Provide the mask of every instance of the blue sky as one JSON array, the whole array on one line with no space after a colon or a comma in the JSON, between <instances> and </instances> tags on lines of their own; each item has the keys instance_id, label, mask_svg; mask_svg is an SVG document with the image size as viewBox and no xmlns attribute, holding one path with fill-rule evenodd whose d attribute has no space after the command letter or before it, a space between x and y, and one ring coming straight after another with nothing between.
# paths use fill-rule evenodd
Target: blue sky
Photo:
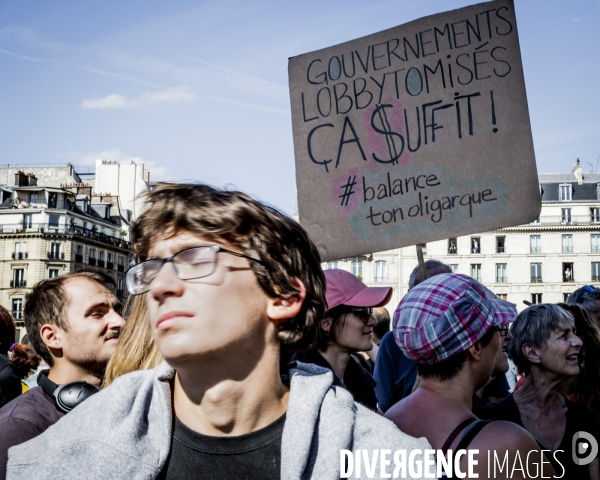
<instances>
[{"instance_id":1,"label":"blue sky","mask_svg":"<svg viewBox=\"0 0 600 480\"><path fill-rule=\"evenodd\" d=\"M287 74L287 58L402 24L416 18L477 3L463 0L331 1L186 1L31 1L3 0L0 4L0 164L62 164L92 165L95 158L147 163L152 179L199 180L219 186L235 186L291 214L296 208L294 162ZM587 172L600 160L600 28L600 0L516 0L517 17L538 168L540 172L568 171L578 156Z\"/></svg>"}]
</instances>

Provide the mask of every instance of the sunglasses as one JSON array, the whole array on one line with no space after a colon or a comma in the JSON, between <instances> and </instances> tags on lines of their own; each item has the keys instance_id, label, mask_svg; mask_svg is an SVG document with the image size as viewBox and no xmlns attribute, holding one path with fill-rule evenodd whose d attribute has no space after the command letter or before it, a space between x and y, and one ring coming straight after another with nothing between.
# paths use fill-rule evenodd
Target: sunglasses
<instances>
[{"instance_id":1,"label":"sunglasses","mask_svg":"<svg viewBox=\"0 0 600 480\"><path fill-rule=\"evenodd\" d=\"M574 301L577 305L580 301L584 293L585 292L592 293L597 292L600 290L598 288L591 286L588 285L581 287Z\"/></svg>"},{"instance_id":2,"label":"sunglasses","mask_svg":"<svg viewBox=\"0 0 600 480\"><path fill-rule=\"evenodd\" d=\"M373 312L373 308L361 307L349 307L343 311L346 313L351 313L355 315L366 324L369 320Z\"/></svg>"}]
</instances>

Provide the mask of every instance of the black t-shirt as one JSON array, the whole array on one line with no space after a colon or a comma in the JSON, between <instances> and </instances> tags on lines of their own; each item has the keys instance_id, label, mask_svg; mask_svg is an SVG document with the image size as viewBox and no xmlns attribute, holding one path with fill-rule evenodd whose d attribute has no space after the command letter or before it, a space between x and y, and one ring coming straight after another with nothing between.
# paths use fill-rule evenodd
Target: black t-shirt
<instances>
[{"instance_id":1,"label":"black t-shirt","mask_svg":"<svg viewBox=\"0 0 600 480\"><path fill-rule=\"evenodd\" d=\"M167 480L202 478L208 480L241 479L280 480L281 444L285 414L273 423L259 430L240 436L207 436L192 430L175 418L175 422L170 454L158 479Z\"/></svg>"},{"instance_id":2,"label":"black t-shirt","mask_svg":"<svg viewBox=\"0 0 600 480\"><path fill-rule=\"evenodd\" d=\"M352 394L354 401L363 405L372 410L377 410L377 399L375 391L376 382L370 374L356 362L351 355L344 373L343 384L334 373L334 385L346 388ZM326 359L315 349L305 353L294 355L293 360L305 363L311 363L333 371Z\"/></svg>"},{"instance_id":3,"label":"black t-shirt","mask_svg":"<svg viewBox=\"0 0 600 480\"><path fill-rule=\"evenodd\" d=\"M589 478L589 465L577 465L572 459L572 441L576 432L584 431L592 435L600 443L600 422L594 412L586 406L565 399L567 408L565 432L560 444L553 454L546 454L547 459L552 465L558 478L564 472L563 479L570 479L585 480ZM488 404L487 407L494 419L510 421L523 427L519 410L512 394L495 404ZM541 449L547 450L549 449L538 442Z\"/></svg>"},{"instance_id":4,"label":"black t-shirt","mask_svg":"<svg viewBox=\"0 0 600 480\"><path fill-rule=\"evenodd\" d=\"M55 401L53 397L45 393L41 387L35 387L11 401L0 409L0 479L5 478L6 464L8 457L7 452L10 447L23 443L39 435L65 415L57 410Z\"/></svg>"},{"instance_id":5,"label":"black t-shirt","mask_svg":"<svg viewBox=\"0 0 600 480\"><path fill-rule=\"evenodd\" d=\"M14 365L1 355L0 356L0 407L2 407L13 399L22 393L21 381L17 375Z\"/></svg>"}]
</instances>

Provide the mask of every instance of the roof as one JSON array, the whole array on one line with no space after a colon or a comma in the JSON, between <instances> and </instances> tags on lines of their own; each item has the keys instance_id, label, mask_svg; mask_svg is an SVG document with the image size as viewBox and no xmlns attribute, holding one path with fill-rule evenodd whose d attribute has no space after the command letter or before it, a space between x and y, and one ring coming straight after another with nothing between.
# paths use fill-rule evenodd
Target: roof
<instances>
[{"instance_id":1,"label":"roof","mask_svg":"<svg viewBox=\"0 0 600 480\"><path fill-rule=\"evenodd\" d=\"M575 175L571 172L569 173L538 173L538 177L539 183L568 183L577 182ZM583 172L583 183L600 183L600 172Z\"/></svg>"}]
</instances>

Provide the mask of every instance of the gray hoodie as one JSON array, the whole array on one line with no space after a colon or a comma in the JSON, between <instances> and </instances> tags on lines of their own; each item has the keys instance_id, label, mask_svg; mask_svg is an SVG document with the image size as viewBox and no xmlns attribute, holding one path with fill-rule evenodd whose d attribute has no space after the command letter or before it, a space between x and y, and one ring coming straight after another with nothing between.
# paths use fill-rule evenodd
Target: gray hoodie
<instances>
[{"instance_id":1,"label":"gray hoodie","mask_svg":"<svg viewBox=\"0 0 600 480\"><path fill-rule=\"evenodd\" d=\"M172 411L170 381L175 371L164 362L153 370L134 372L119 378L109 387L87 400L39 436L23 444L10 448L7 473L7 480L76 478L95 479L155 479L161 471L169 454L172 432ZM425 438L416 439L401 432L392 422L354 402L350 393L334 385L331 371L317 366L299 363L290 373L290 396L282 438L281 479L313 479L324 480L340 478L340 450L367 449L371 456L374 449L403 450L422 449L431 448ZM365 475L364 465L360 472Z\"/></svg>"}]
</instances>

